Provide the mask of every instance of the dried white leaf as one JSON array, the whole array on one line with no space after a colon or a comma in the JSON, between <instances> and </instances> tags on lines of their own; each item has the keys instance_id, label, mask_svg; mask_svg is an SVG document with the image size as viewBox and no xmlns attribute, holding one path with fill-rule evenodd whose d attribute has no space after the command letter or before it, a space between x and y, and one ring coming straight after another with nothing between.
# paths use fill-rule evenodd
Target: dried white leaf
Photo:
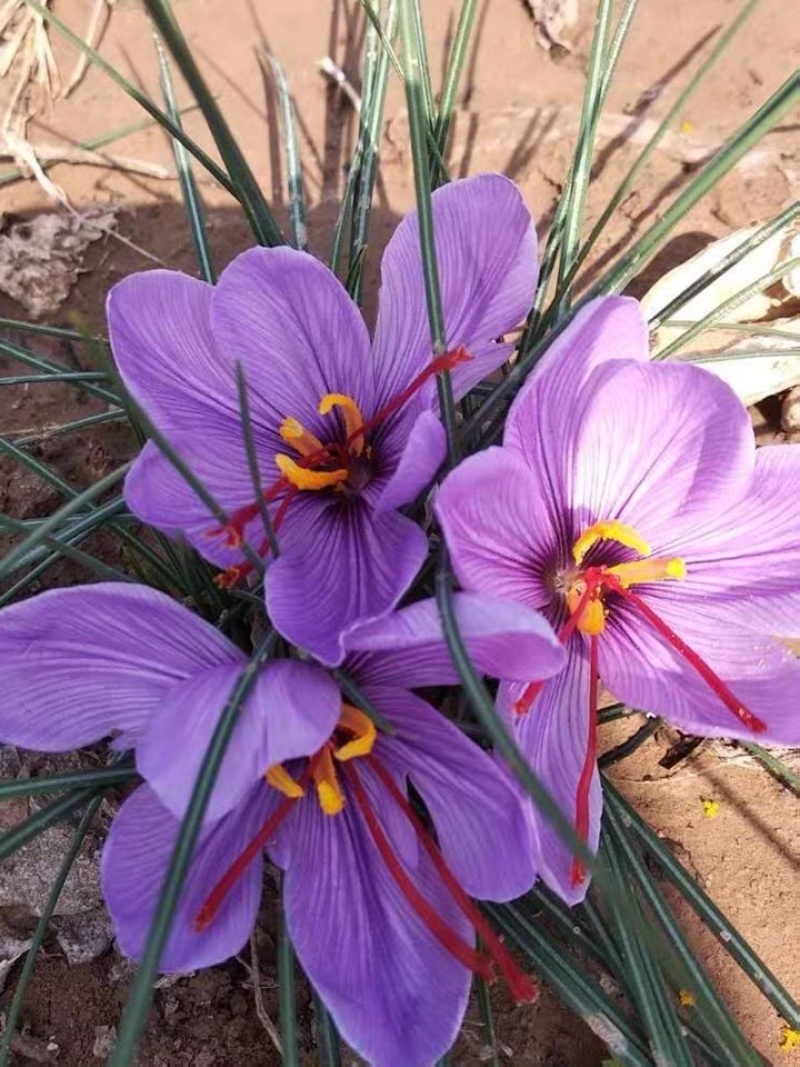
<instances>
[{"instance_id":1,"label":"dried white leaf","mask_svg":"<svg viewBox=\"0 0 800 1067\"><path fill-rule=\"evenodd\" d=\"M778 321L781 331L798 335L796 340L763 334L749 336L717 352L697 351L681 355L681 361L698 363L727 383L747 407L767 397L779 394L800 382L800 319Z\"/></svg>"},{"instance_id":2,"label":"dried white leaf","mask_svg":"<svg viewBox=\"0 0 800 1067\"><path fill-rule=\"evenodd\" d=\"M537 27L539 43L548 50L555 45L571 52L573 46L567 35L578 21L579 7L578 0L525 0L531 12Z\"/></svg>"}]
</instances>

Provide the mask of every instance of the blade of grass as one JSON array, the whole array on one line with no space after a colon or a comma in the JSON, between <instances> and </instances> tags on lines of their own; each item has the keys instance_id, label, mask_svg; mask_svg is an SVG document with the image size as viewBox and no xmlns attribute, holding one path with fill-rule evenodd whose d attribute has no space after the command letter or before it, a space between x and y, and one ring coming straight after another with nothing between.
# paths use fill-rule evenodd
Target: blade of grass
<instances>
[{"instance_id":1,"label":"blade of grass","mask_svg":"<svg viewBox=\"0 0 800 1067\"><path fill-rule=\"evenodd\" d=\"M633 847L615 808L612 804L606 810L606 818L609 834L619 855L626 878L633 878L652 912L663 930L687 977L686 986L698 1001L698 1011L714 1038L714 1047L730 1067L760 1067L760 1058L747 1042L729 1010L706 974L695 952L691 949L657 885L638 853Z\"/></svg>"},{"instance_id":2,"label":"blade of grass","mask_svg":"<svg viewBox=\"0 0 800 1067\"><path fill-rule=\"evenodd\" d=\"M585 1021L604 1042L612 1054L617 1057L628 1067L656 1067L639 1033L635 1030L631 1021L590 977L582 961L573 959L564 949L541 925L529 922L515 904L485 904L484 910L527 958L535 969L572 1011Z\"/></svg>"},{"instance_id":3,"label":"blade of grass","mask_svg":"<svg viewBox=\"0 0 800 1067\"><path fill-rule=\"evenodd\" d=\"M21 543L9 551L0 563L0 582L10 575L21 559L32 549L42 543L49 534L55 534L64 519L81 512L85 506L91 503L123 478L131 464L127 463L99 479L88 488L78 494L55 513L41 522L37 528Z\"/></svg>"},{"instance_id":4,"label":"blade of grass","mask_svg":"<svg viewBox=\"0 0 800 1067\"><path fill-rule=\"evenodd\" d=\"M584 216L597 126L602 98L603 64L609 37L613 5L611 0L599 0L586 80L578 137L571 174L559 265L557 288L559 296L559 305L562 310L568 305L568 294L565 280L577 253Z\"/></svg>"},{"instance_id":5,"label":"blade of grass","mask_svg":"<svg viewBox=\"0 0 800 1067\"><path fill-rule=\"evenodd\" d=\"M0 1042L0 1067L8 1067L12 1053L12 1041L19 1022L26 991L33 975L37 958L62 891L103 798L102 794L95 797L89 804L74 834L69 848L55 878L30 944L5 1021L5 1031Z\"/></svg>"},{"instance_id":6,"label":"blade of grass","mask_svg":"<svg viewBox=\"0 0 800 1067\"><path fill-rule=\"evenodd\" d=\"M426 146L426 131L429 125L424 99L423 80L423 58L416 20L418 12L414 0L400 0L400 26L403 50L407 106L409 114L410 137L425 289L433 352L437 356L446 352L447 346L434 239L430 179ZM442 419L447 437L448 461L451 467L458 463L459 453L457 438L455 406L449 372L437 374L437 386Z\"/></svg>"},{"instance_id":7,"label":"blade of grass","mask_svg":"<svg viewBox=\"0 0 800 1067\"><path fill-rule=\"evenodd\" d=\"M21 448L33 444L39 444L52 438L74 432L91 429L99 425L125 420L126 416L123 410L119 409L108 412L103 412L66 423L49 426L37 432L20 436L9 442Z\"/></svg>"},{"instance_id":8,"label":"blade of grass","mask_svg":"<svg viewBox=\"0 0 800 1067\"><path fill-rule=\"evenodd\" d=\"M285 915L281 907L278 924L277 969L278 978L280 1023L283 1067L300 1067L299 1051L296 993L296 973L294 952L286 925Z\"/></svg>"},{"instance_id":9,"label":"blade of grass","mask_svg":"<svg viewBox=\"0 0 800 1067\"><path fill-rule=\"evenodd\" d=\"M5 353L13 359L33 367L46 373L61 374L67 370L64 365L40 356L6 340L0 340L0 351ZM91 381L77 383L83 391L106 401L118 407L120 402L119 397L105 388L95 385Z\"/></svg>"},{"instance_id":10,"label":"blade of grass","mask_svg":"<svg viewBox=\"0 0 800 1067\"><path fill-rule=\"evenodd\" d=\"M60 798L51 802L0 836L0 861L4 860L19 850L52 825L69 817L96 797L97 788L87 788Z\"/></svg>"},{"instance_id":11,"label":"blade of grass","mask_svg":"<svg viewBox=\"0 0 800 1067\"><path fill-rule=\"evenodd\" d=\"M800 214L800 202L795 202L759 228L746 240L742 242L712 268L706 271L648 320L651 328L655 331L666 319L671 319L680 308L718 279L750 253L793 222Z\"/></svg>"},{"instance_id":12,"label":"blade of grass","mask_svg":"<svg viewBox=\"0 0 800 1067\"><path fill-rule=\"evenodd\" d=\"M53 382L88 382L103 381L105 377L102 373L91 371L64 371L44 374L10 376L0 377L0 387L7 386L48 383Z\"/></svg>"},{"instance_id":13,"label":"blade of grass","mask_svg":"<svg viewBox=\"0 0 800 1067\"><path fill-rule=\"evenodd\" d=\"M479 977L476 980L476 993L483 1030L483 1037L480 1062L487 1064L491 1067L500 1067L496 1036L488 984L483 978Z\"/></svg>"},{"instance_id":14,"label":"blade of grass","mask_svg":"<svg viewBox=\"0 0 800 1067\"><path fill-rule=\"evenodd\" d=\"M281 132L286 163L290 222L294 247L305 252L308 247L307 216L297 135L295 107L288 81L282 67L276 57L259 50L259 58L265 69L271 72L278 91Z\"/></svg>"},{"instance_id":15,"label":"blade of grass","mask_svg":"<svg viewBox=\"0 0 800 1067\"><path fill-rule=\"evenodd\" d=\"M83 566L103 580L129 583L133 580L130 576L77 547L51 535L47 535L42 538L43 545L58 552L59 556ZM22 522L0 512L0 531L24 535L27 531L26 525Z\"/></svg>"},{"instance_id":16,"label":"blade of grass","mask_svg":"<svg viewBox=\"0 0 800 1067\"><path fill-rule=\"evenodd\" d=\"M133 981L119 1030L117 1042L108 1062L108 1067L128 1067L134 1060L150 1008L155 980L199 836L208 802L243 705L254 685L262 667L272 654L276 638L271 632L261 643L240 675L225 705L203 759L186 813L181 823L159 896L159 900L147 937L139 968Z\"/></svg>"},{"instance_id":17,"label":"blade of grass","mask_svg":"<svg viewBox=\"0 0 800 1067\"><path fill-rule=\"evenodd\" d=\"M654 358L660 361L667 359L701 333L713 326L729 312L742 305L752 296L763 292L778 280L800 265L800 256L784 261L767 273L741 289L719 304L710 312L695 322L677 338L661 350Z\"/></svg>"},{"instance_id":18,"label":"blade of grass","mask_svg":"<svg viewBox=\"0 0 800 1067\"><path fill-rule=\"evenodd\" d=\"M607 903L617 942L625 962L630 981L630 993L644 1026L655 1062L673 1067L693 1067L692 1054L682 1030L673 999L669 993L647 929L647 920L630 888L628 877L611 840L604 834L599 855L599 864L607 867L612 894Z\"/></svg>"},{"instance_id":19,"label":"blade of grass","mask_svg":"<svg viewBox=\"0 0 800 1067\"><path fill-rule=\"evenodd\" d=\"M6 801L15 797L67 792L88 787L124 785L139 779L135 768L117 765L89 770L72 771L39 777L0 780L0 802Z\"/></svg>"},{"instance_id":20,"label":"blade of grass","mask_svg":"<svg viewBox=\"0 0 800 1067\"><path fill-rule=\"evenodd\" d=\"M583 263L607 224L634 184L671 125L683 112L687 103L725 52L738 32L762 0L748 0L723 33L695 75L689 80L620 184L581 248L565 284L570 284L579 268Z\"/></svg>"},{"instance_id":21,"label":"blade of grass","mask_svg":"<svg viewBox=\"0 0 800 1067\"><path fill-rule=\"evenodd\" d=\"M571 823L531 768L510 732L495 710L492 700L481 678L475 670L466 648L455 617L452 582L448 560L443 556L435 582L437 603L445 639L465 693L473 712L493 744L497 753L502 756L511 771L531 797L542 815L569 846L577 858L591 871L594 866L594 858L587 846L576 833Z\"/></svg>"},{"instance_id":22,"label":"blade of grass","mask_svg":"<svg viewBox=\"0 0 800 1067\"><path fill-rule=\"evenodd\" d=\"M695 176L691 182L654 224L591 288L582 301L582 305L597 296L620 291L637 275L663 244L670 232L702 197L706 195L800 100L800 72L794 72L772 95L734 134L728 141Z\"/></svg>"},{"instance_id":23,"label":"blade of grass","mask_svg":"<svg viewBox=\"0 0 800 1067\"><path fill-rule=\"evenodd\" d=\"M186 148L180 141L172 138L171 143L183 201L186 210L201 276L208 284L215 284L216 274L213 264L202 202ZM160 70L161 87L167 114L176 127L182 128L181 120L167 58L162 44L158 36L154 35L156 49Z\"/></svg>"},{"instance_id":24,"label":"blade of grass","mask_svg":"<svg viewBox=\"0 0 800 1067\"><path fill-rule=\"evenodd\" d=\"M330 1014L320 998L314 990L313 996L315 1020L318 1041L321 1067L341 1067L340 1037Z\"/></svg>"},{"instance_id":25,"label":"blade of grass","mask_svg":"<svg viewBox=\"0 0 800 1067\"><path fill-rule=\"evenodd\" d=\"M759 761L775 777L785 786L798 795L800 795L800 775L795 772L782 761L758 744L749 742L739 741L739 745Z\"/></svg>"},{"instance_id":26,"label":"blade of grass","mask_svg":"<svg viewBox=\"0 0 800 1067\"><path fill-rule=\"evenodd\" d=\"M207 85L166 0L145 0L145 7L198 104L228 172L231 181L256 239L261 245L276 246L285 243L283 236L273 217L262 191L218 105Z\"/></svg>"},{"instance_id":27,"label":"blade of grass","mask_svg":"<svg viewBox=\"0 0 800 1067\"><path fill-rule=\"evenodd\" d=\"M609 781L604 779L604 793L608 804L612 805L625 827L635 833L646 850L657 863L668 880L677 888L700 918L744 972L759 989L791 1027L800 1029L800 1007L742 936L660 839Z\"/></svg>"},{"instance_id":28,"label":"blade of grass","mask_svg":"<svg viewBox=\"0 0 800 1067\"><path fill-rule=\"evenodd\" d=\"M648 719L633 735L599 757L598 764L601 769L605 768L620 760L628 757L636 751L653 736L662 724L662 720L657 716Z\"/></svg>"},{"instance_id":29,"label":"blade of grass","mask_svg":"<svg viewBox=\"0 0 800 1067\"><path fill-rule=\"evenodd\" d=\"M280 554L279 545L273 523L265 500L256 447L244 369L240 361L236 363L237 390L244 442L250 476L264 531L265 537L269 544L273 559L277 559Z\"/></svg>"},{"instance_id":30,"label":"blade of grass","mask_svg":"<svg viewBox=\"0 0 800 1067\"><path fill-rule=\"evenodd\" d=\"M472 33L477 6L477 0L463 0L449 56L440 99L438 113L434 126L434 137L440 153L444 158L455 109L456 96ZM444 175L440 172L437 160L431 158L430 165L434 185L438 186L444 179Z\"/></svg>"}]
</instances>

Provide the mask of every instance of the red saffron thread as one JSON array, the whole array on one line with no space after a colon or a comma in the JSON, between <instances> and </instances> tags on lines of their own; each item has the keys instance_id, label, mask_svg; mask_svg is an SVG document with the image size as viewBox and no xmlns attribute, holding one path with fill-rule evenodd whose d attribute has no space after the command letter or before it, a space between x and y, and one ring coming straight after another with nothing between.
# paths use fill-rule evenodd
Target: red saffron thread
<instances>
[{"instance_id":1,"label":"red saffron thread","mask_svg":"<svg viewBox=\"0 0 800 1067\"><path fill-rule=\"evenodd\" d=\"M196 932L202 933L211 925L225 899L240 878L265 846L300 797L287 797L280 804L263 826L218 881L204 901L195 918L193 925ZM298 780L298 784L305 785L311 778L319 759L319 753L310 760Z\"/></svg>"},{"instance_id":2,"label":"red saffron thread","mask_svg":"<svg viewBox=\"0 0 800 1067\"><path fill-rule=\"evenodd\" d=\"M389 773L380 761L370 754L367 761L414 828L419 840L424 847L443 883L464 915L476 930L497 964L514 998L517 1003L532 1003L538 996L539 991L535 981L520 968L486 920L463 889L408 800L399 789Z\"/></svg>"},{"instance_id":3,"label":"red saffron thread","mask_svg":"<svg viewBox=\"0 0 800 1067\"><path fill-rule=\"evenodd\" d=\"M722 680L697 653L680 638L658 614L652 610L646 602L628 589L614 575L605 575L603 581L612 590L631 602L676 651L691 665L731 713L748 729L755 733L764 733L768 726L741 703Z\"/></svg>"},{"instance_id":4,"label":"red saffron thread","mask_svg":"<svg viewBox=\"0 0 800 1067\"><path fill-rule=\"evenodd\" d=\"M565 646L578 626L580 618L597 586L587 582L586 589L579 600L574 612L570 616L559 632L558 639ZM535 681L529 684L518 699L514 702L512 710L516 715L520 716L528 713L533 705L545 683L546 679Z\"/></svg>"},{"instance_id":5,"label":"red saffron thread","mask_svg":"<svg viewBox=\"0 0 800 1067\"><path fill-rule=\"evenodd\" d=\"M450 953L467 968L488 981L492 980L493 972L491 960L466 943L445 922L420 892L411 879L395 854L370 804L359 775L352 762L341 764L341 770L346 778L375 845L390 874L413 909L430 931Z\"/></svg>"},{"instance_id":6,"label":"red saffron thread","mask_svg":"<svg viewBox=\"0 0 800 1067\"><path fill-rule=\"evenodd\" d=\"M576 833L583 842L588 840L590 813L590 793L597 757L597 724L599 677L598 662L598 637L592 634L589 641L589 714L587 748L576 794ZM586 876L585 865L575 856L572 865L570 880L574 889L584 883Z\"/></svg>"}]
</instances>

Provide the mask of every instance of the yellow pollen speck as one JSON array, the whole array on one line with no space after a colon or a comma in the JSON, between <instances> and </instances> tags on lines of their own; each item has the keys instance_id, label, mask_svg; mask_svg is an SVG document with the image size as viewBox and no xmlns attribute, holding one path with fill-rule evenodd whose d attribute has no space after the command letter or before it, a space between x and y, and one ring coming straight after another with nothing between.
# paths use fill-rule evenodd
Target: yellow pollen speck
<instances>
[{"instance_id":1,"label":"yellow pollen speck","mask_svg":"<svg viewBox=\"0 0 800 1067\"><path fill-rule=\"evenodd\" d=\"M794 1029L788 1026L783 1025L779 1042L779 1048L783 1051L791 1051L800 1047L800 1030Z\"/></svg>"},{"instance_id":2,"label":"yellow pollen speck","mask_svg":"<svg viewBox=\"0 0 800 1067\"><path fill-rule=\"evenodd\" d=\"M363 416L356 402L350 397L344 394L334 393L327 393L321 400L318 409L321 415L326 415L335 408L340 409L345 425L345 431L348 438L354 438L350 443L349 448L353 455L358 456L362 454L365 444L363 435L355 436L364 424Z\"/></svg>"},{"instance_id":3,"label":"yellow pollen speck","mask_svg":"<svg viewBox=\"0 0 800 1067\"><path fill-rule=\"evenodd\" d=\"M278 453L275 458L276 464L284 477L294 486L299 489L316 491L339 485L348 479L348 471L343 468L331 471L318 471L302 467L289 457Z\"/></svg>"},{"instance_id":4,"label":"yellow pollen speck","mask_svg":"<svg viewBox=\"0 0 800 1067\"><path fill-rule=\"evenodd\" d=\"M701 798L705 816L709 818L714 818L719 814L720 806L719 802L710 798Z\"/></svg>"},{"instance_id":5,"label":"yellow pollen speck","mask_svg":"<svg viewBox=\"0 0 800 1067\"><path fill-rule=\"evenodd\" d=\"M696 998L694 994L684 988L678 991L678 997L680 1005L684 1007L692 1007L696 1005Z\"/></svg>"},{"instance_id":6,"label":"yellow pollen speck","mask_svg":"<svg viewBox=\"0 0 800 1067\"><path fill-rule=\"evenodd\" d=\"M293 799L297 799L305 795L305 790L285 769L281 764L275 764L269 768L265 776L268 784L286 796Z\"/></svg>"},{"instance_id":7,"label":"yellow pollen speck","mask_svg":"<svg viewBox=\"0 0 800 1067\"><path fill-rule=\"evenodd\" d=\"M279 431L281 438L297 452L303 456L309 456L319 452L325 453L325 447L319 439L312 433L304 428L299 421L291 417L287 417L281 424Z\"/></svg>"},{"instance_id":8,"label":"yellow pollen speck","mask_svg":"<svg viewBox=\"0 0 800 1067\"><path fill-rule=\"evenodd\" d=\"M651 550L649 544L641 538L637 531L630 526L616 520L605 520L596 523L584 530L573 546L573 557L576 564L580 565L591 547L599 541L604 540L613 540L638 552L643 556L649 555Z\"/></svg>"},{"instance_id":9,"label":"yellow pollen speck","mask_svg":"<svg viewBox=\"0 0 800 1067\"><path fill-rule=\"evenodd\" d=\"M340 761L345 761L358 757L368 755L373 749L377 735L377 731L374 723L368 716L358 709L343 703L338 725L353 734L353 739L348 741L334 751L335 758Z\"/></svg>"},{"instance_id":10,"label":"yellow pollen speck","mask_svg":"<svg viewBox=\"0 0 800 1067\"><path fill-rule=\"evenodd\" d=\"M320 807L325 815L335 815L341 812L344 806L344 798L332 758L330 749L327 745L321 753L313 775Z\"/></svg>"}]
</instances>

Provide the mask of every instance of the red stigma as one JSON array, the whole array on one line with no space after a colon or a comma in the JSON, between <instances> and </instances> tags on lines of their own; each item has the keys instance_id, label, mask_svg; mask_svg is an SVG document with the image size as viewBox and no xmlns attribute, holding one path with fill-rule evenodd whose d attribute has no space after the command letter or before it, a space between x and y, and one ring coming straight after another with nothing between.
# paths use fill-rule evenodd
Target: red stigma
<instances>
[{"instance_id":1,"label":"red stigma","mask_svg":"<svg viewBox=\"0 0 800 1067\"><path fill-rule=\"evenodd\" d=\"M421 845L425 850L442 882L457 906L477 932L488 951L489 957L473 952L480 962L480 969L469 963L465 964L476 973L486 978L485 971L488 965L488 977L493 978L492 963L496 964L503 976L516 1003L532 1003L537 999L539 991L535 981L523 972L477 907L465 892L457 879L446 863L440 851L409 802L384 766L373 754L366 759L387 791L411 824ZM454 938L460 947L463 943L453 931L446 927L448 939L442 943L455 956L465 962L455 949ZM363 788L358 782L364 801L368 804ZM396 857L390 853L393 863L398 863ZM355 774L354 768L349 769Z\"/></svg>"},{"instance_id":2,"label":"red stigma","mask_svg":"<svg viewBox=\"0 0 800 1067\"><path fill-rule=\"evenodd\" d=\"M576 833L585 844L588 840L590 813L590 793L597 757L597 722L599 679L598 662L598 636L592 636L589 641L590 676L588 709L589 713L587 746L583 765L576 793ZM586 878L586 870L582 862L576 857L573 861L570 878L572 887L576 888L584 883Z\"/></svg>"}]
</instances>

